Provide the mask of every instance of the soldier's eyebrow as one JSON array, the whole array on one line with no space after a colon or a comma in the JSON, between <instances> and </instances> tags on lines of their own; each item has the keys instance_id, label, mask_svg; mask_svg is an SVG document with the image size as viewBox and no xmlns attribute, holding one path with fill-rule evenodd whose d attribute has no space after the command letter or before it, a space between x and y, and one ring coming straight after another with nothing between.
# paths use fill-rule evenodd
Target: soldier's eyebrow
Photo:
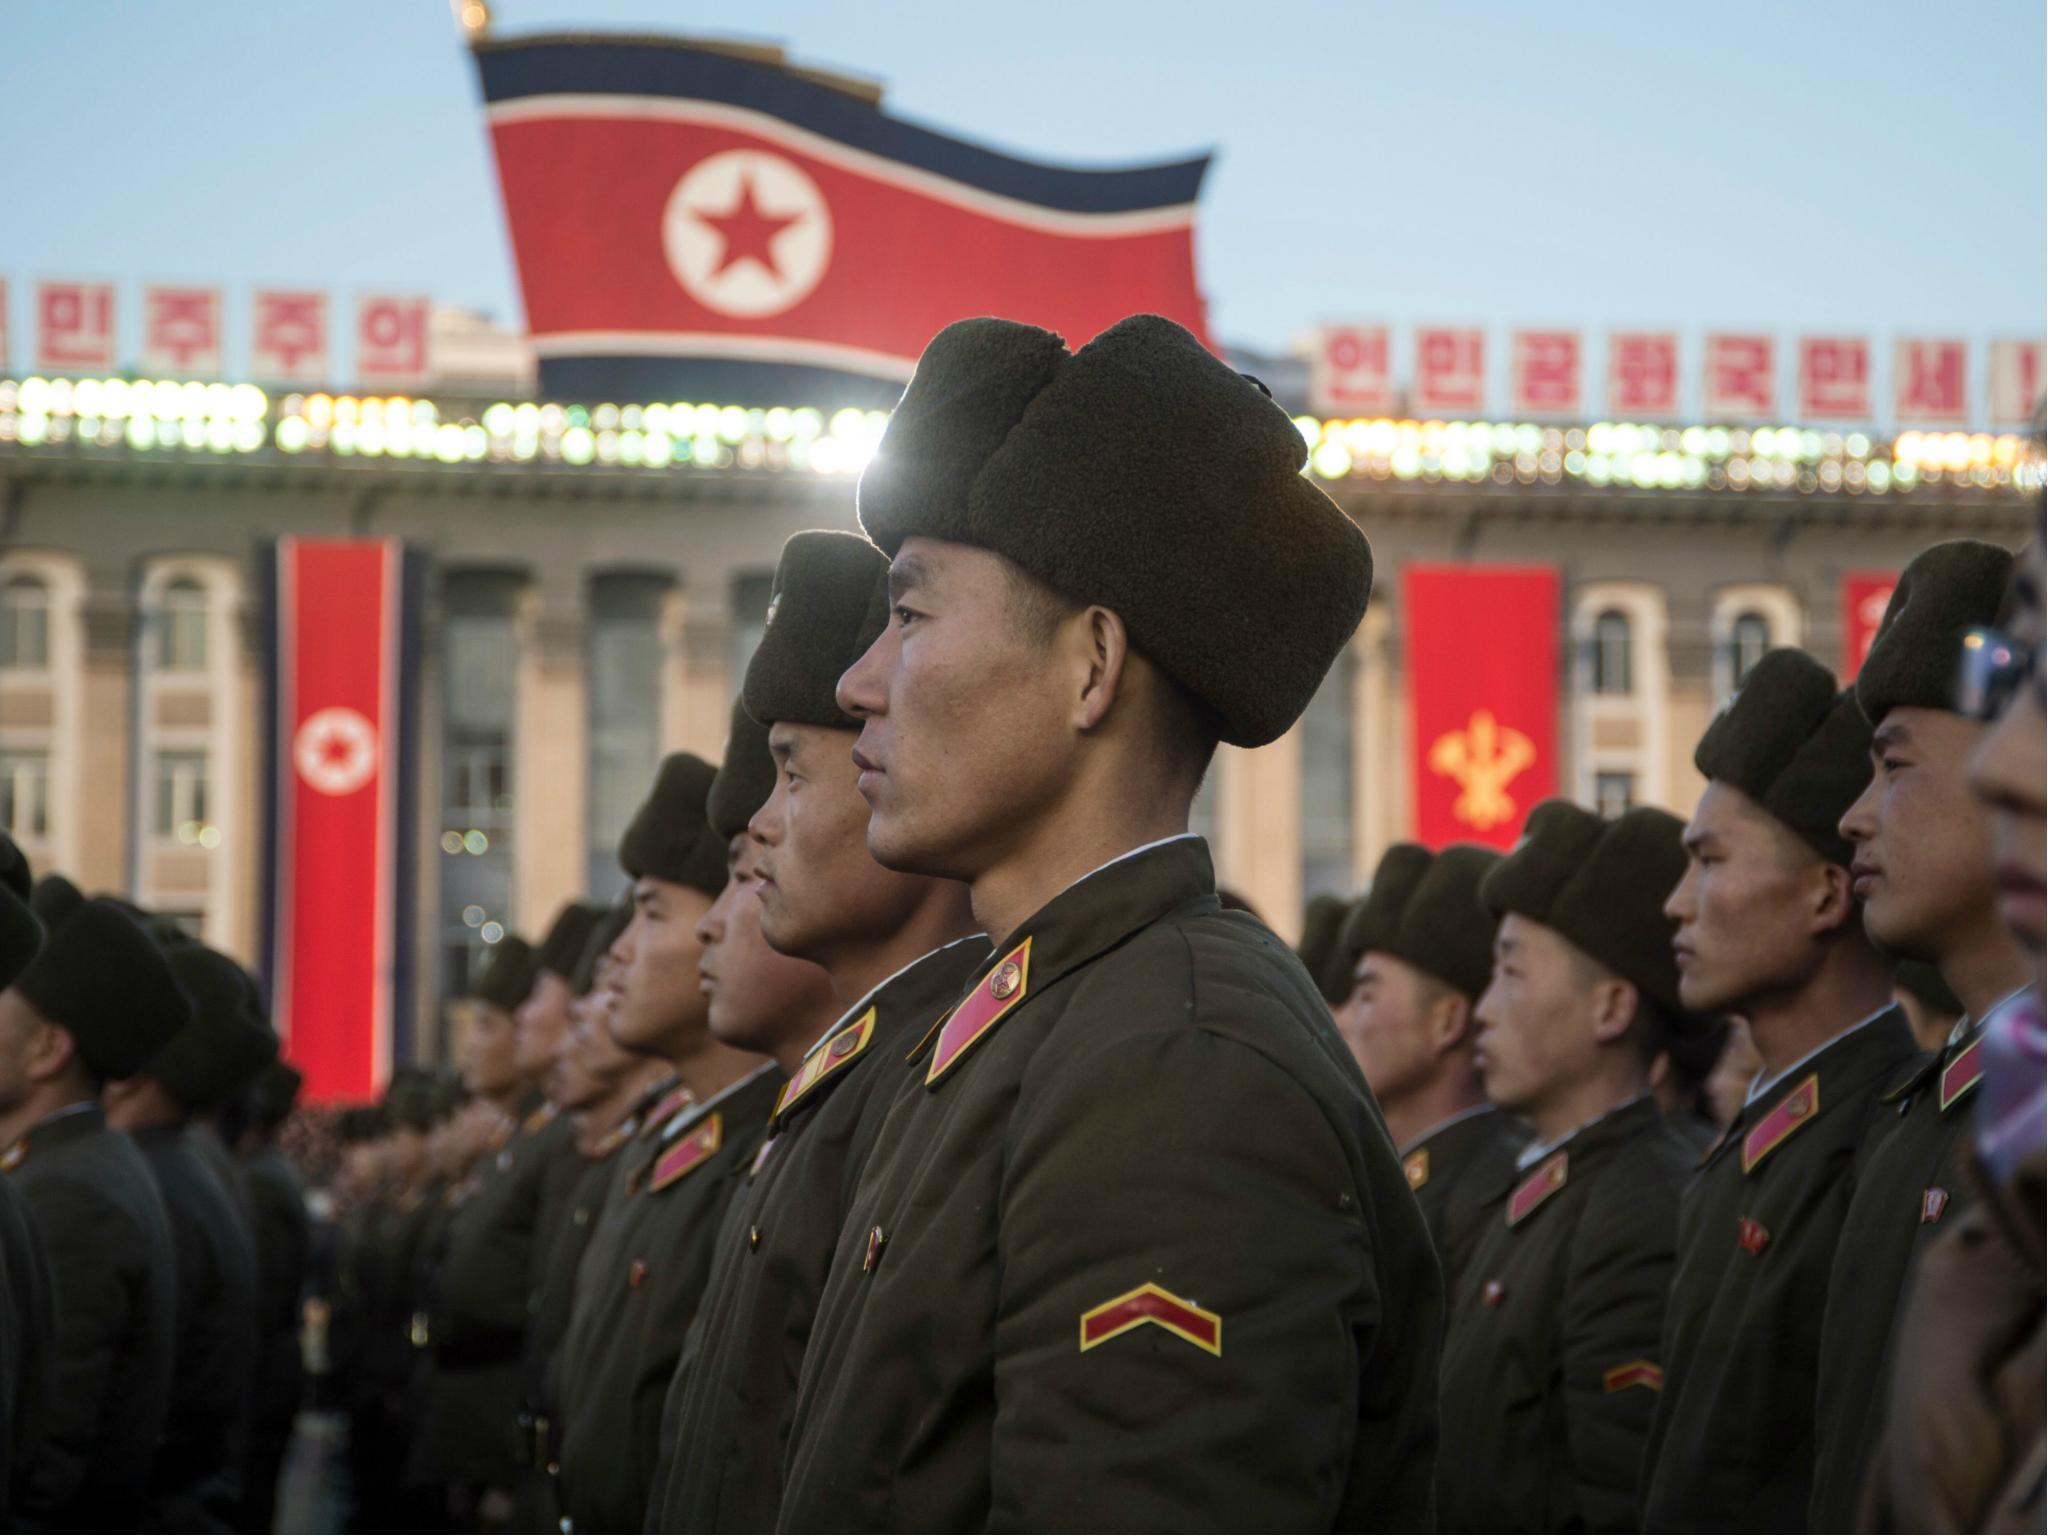
<instances>
[{"instance_id":1,"label":"soldier's eyebrow","mask_svg":"<svg viewBox=\"0 0 2048 1536\"><path fill-rule=\"evenodd\" d=\"M889 573L889 591L892 602L912 591L932 585L932 573L927 563L915 554L901 554L892 562Z\"/></svg>"},{"instance_id":2,"label":"soldier's eyebrow","mask_svg":"<svg viewBox=\"0 0 2048 1536\"><path fill-rule=\"evenodd\" d=\"M1703 829L1696 832L1688 828L1682 839L1682 845L1688 853L1696 854L1704 845L1713 840L1714 834L1709 830Z\"/></svg>"},{"instance_id":3,"label":"soldier's eyebrow","mask_svg":"<svg viewBox=\"0 0 2048 1536\"><path fill-rule=\"evenodd\" d=\"M1902 747L1911 745L1911 732L1904 722L1889 719L1874 733L1870 750L1873 758L1879 758L1886 752L1896 747Z\"/></svg>"}]
</instances>

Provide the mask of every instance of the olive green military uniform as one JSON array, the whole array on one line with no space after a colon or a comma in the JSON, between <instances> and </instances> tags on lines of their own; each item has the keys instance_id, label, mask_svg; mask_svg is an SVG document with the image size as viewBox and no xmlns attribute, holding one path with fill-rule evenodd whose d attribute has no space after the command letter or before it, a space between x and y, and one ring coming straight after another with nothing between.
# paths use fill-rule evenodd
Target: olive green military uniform
<instances>
[{"instance_id":1,"label":"olive green military uniform","mask_svg":"<svg viewBox=\"0 0 2048 1536\"><path fill-rule=\"evenodd\" d=\"M54 1361L53 1281L43 1243L25 1200L10 1180L0 1177L0 1531L17 1529L24 1479L32 1464L48 1410Z\"/></svg>"},{"instance_id":2,"label":"olive green military uniform","mask_svg":"<svg viewBox=\"0 0 2048 1536\"><path fill-rule=\"evenodd\" d=\"M274 1510L277 1484L302 1396L304 1381L300 1338L303 1296L312 1250L311 1224L298 1174L275 1145L265 1144L241 1162L254 1211L258 1279L258 1351L250 1446L244 1478L243 1528L266 1529Z\"/></svg>"},{"instance_id":3,"label":"olive green military uniform","mask_svg":"<svg viewBox=\"0 0 2048 1536\"><path fill-rule=\"evenodd\" d=\"M628 1531L641 1529L655 1484L664 1401L686 1335L704 1294L721 1220L761 1145L783 1078L766 1065L720 1094L675 1114L650 1143L636 1142L618 1161L624 1180L611 1191L576 1278L574 1308L558 1374L562 1422L560 1492L564 1514L578 1531Z\"/></svg>"},{"instance_id":4,"label":"olive green military uniform","mask_svg":"<svg viewBox=\"0 0 2048 1536\"><path fill-rule=\"evenodd\" d=\"M573 1128L549 1107L528 1104L522 1122L508 1140L482 1163L475 1188L453 1209L439 1273L438 1300L430 1323L434 1360L427 1432L443 1475L483 1486L509 1488L518 1476L516 1429L522 1382L520 1363L544 1250L538 1241L551 1184L559 1179L560 1153L573 1150Z\"/></svg>"},{"instance_id":5,"label":"olive green military uniform","mask_svg":"<svg viewBox=\"0 0 2048 1536\"><path fill-rule=\"evenodd\" d=\"M1697 1157L1646 1095L1631 1101L1533 1158L1494 1191L1489 1224L1451 1309L1443 1362L1443 1442L1438 1483L1441 1530L1635 1530L1639 1471L1661 1380L1660 1338L1675 1257L1678 1201Z\"/></svg>"},{"instance_id":6,"label":"olive green military uniform","mask_svg":"<svg viewBox=\"0 0 2048 1536\"><path fill-rule=\"evenodd\" d=\"M1442 1271L1446 1298L1456 1299L1473 1252L1486 1232L1492 1199L1514 1170L1516 1154L1528 1139L1525 1128L1491 1105L1482 1105L1436 1126L1401 1151L1403 1170L1427 1223Z\"/></svg>"},{"instance_id":7,"label":"olive green military uniform","mask_svg":"<svg viewBox=\"0 0 2048 1536\"><path fill-rule=\"evenodd\" d=\"M176 1345L168 1413L151 1480L151 1520L162 1529L189 1529L230 1523L237 1508L257 1345L257 1272L254 1248L237 1204L193 1144L190 1131L182 1125L157 1125L133 1132L133 1138L157 1184L169 1219L176 1278Z\"/></svg>"},{"instance_id":8,"label":"olive green military uniform","mask_svg":"<svg viewBox=\"0 0 2048 1536\"><path fill-rule=\"evenodd\" d=\"M1069 887L996 948L1000 958L918 1053L870 1157L840 1239L803 1366L781 1520L785 1529L1149 1528L1426 1528L1430 1521L1441 1287L1427 1232L1364 1083L1299 961L1256 920L1220 909L1206 844L1185 836L1129 854Z\"/></svg>"},{"instance_id":9,"label":"olive green military uniform","mask_svg":"<svg viewBox=\"0 0 2048 1536\"><path fill-rule=\"evenodd\" d=\"M1838 1037L1752 1098L1713 1150L1687 1192L1681 1215L1679 1258L1662 1345L1663 1384L1644 1467L1644 1521L1648 1530L1800 1530L1805 1522L1813 1469L1813 1404L1827 1282L1852 1192L1862 1167L1892 1125L1879 1102L1880 1091L1917 1052L1905 1015L1894 1007Z\"/></svg>"},{"instance_id":10,"label":"olive green military uniform","mask_svg":"<svg viewBox=\"0 0 2048 1536\"><path fill-rule=\"evenodd\" d=\"M18 1514L24 1526L106 1530L132 1529L142 1520L171 1390L177 1308L177 1284L169 1217L143 1156L129 1137L108 1129L97 1103L85 1103L46 1118L5 1154L11 1177L32 1213L49 1261L56 1326L53 1374L42 1435L26 1474Z\"/></svg>"},{"instance_id":11,"label":"olive green military uniform","mask_svg":"<svg viewBox=\"0 0 2048 1536\"><path fill-rule=\"evenodd\" d=\"M904 1056L954 1004L990 958L987 941L977 936L926 955L861 1002L817 1044L779 1102L763 1158L729 1213L711 1283L672 1385L663 1434L664 1485L649 1512L651 1528L676 1531L773 1530L780 1504L781 1466L795 1405L799 1370L845 1217L885 1116L906 1079Z\"/></svg>"},{"instance_id":12,"label":"olive green military uniform","mask_svg":"<svg viewBox=\"0 0 2048 1536\"><path fill-rule=\"evenodd\" d=\"M1882 1430L1895 1347L1894 1328L1919 1257L1961 1212L1970 1190L1961 1170L1983 1055L1981 1025L1966 1028L1944 1051L1923 1059L1882 1095L1886 1112L1896 1117L1895 1127L1870 1159L1849 1203L1827 1290L1817 1394L1816 1455L1810 1522L1812 1530L1854 1529L1870 1457Z\"/></svg>"}]
</instances>

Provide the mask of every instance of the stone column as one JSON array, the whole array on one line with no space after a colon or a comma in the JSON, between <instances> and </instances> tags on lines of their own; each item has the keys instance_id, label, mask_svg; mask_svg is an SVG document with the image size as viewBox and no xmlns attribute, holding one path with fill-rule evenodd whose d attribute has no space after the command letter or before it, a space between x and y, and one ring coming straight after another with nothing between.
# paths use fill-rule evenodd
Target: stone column
<instances>
[{"instance_id":1,"label":"stone column","mask_svg":"<svg viewBox=\"0 0 2048 1536\"><path fill-rule=\"evenodd\" d=\"M584 894L588 832L588 710L585 689L585 624L580 587L564 582L536 586L526 593L519 618L520 649L514 726L514 908L520 930L537 943L560 905Z\"/></svg>"},{"instance_id":2,"label":"stone column","mask_svg":"<svg viewBox=\"0 0 2048 1536\"><path fill-rule=\"evenodd\" d=\"M83 792L77 806L75 867L67 872L82 890L126 890L130 884L129 843L135 794L130 769L137 610L131 593L123 588L93 586L79 609L84 640L79 676L79 747L76 782Z\"/></svg>"},{"instance_id":3,"label":"stone column","mask_svg":"<svg viewBox=\"0 0 2048 1536\"><path fill-rule=\"evenodd\" d=\"M1226 746L1218 750L1223 777L1218 783L1217 834L1219 877L1250 901L1277 933L1292 943L1298 935L1301 921L1300 864L1300 745L1298 728L1270 745L1250 751Z\"/></svg>"}]
</instances>

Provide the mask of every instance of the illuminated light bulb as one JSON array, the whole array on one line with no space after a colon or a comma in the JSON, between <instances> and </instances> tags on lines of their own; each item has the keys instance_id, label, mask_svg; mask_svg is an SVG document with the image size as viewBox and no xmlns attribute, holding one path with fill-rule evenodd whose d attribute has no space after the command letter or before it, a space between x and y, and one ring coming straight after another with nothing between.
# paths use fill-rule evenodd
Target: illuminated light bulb
<instances>
[{"instance_id":1,"label":"illuminated light bulb","mask_svg":"<svg viewBox=\"0 0 2048 1536\"><path fill-rule=\"evenodd\" d=\"M1351 456L1340 443L1329 442L1317 447L1312 457L1314 472L1323 479L1332 480L1343 478L1350 473L1352 466Z\"/></svg>"}]
</instances>

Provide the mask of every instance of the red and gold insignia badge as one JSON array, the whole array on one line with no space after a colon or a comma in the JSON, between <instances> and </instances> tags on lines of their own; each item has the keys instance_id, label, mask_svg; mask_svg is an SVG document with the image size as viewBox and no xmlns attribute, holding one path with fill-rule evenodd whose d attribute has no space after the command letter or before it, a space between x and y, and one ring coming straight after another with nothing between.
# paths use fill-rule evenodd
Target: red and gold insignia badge
<instances>
[{"instance_id":1,"label":"red and gold insignia badge","mask_svg":"<svg viewBox=\"0 0 2048 1536\"><path fill-rule=\"evenodd\" d=\"M1482 1289L1480 1296L1481 1304L1489 1308L1498 1308L1505 1298L1505 1289L1502 1281L1495 1278L1487 1281Z\"/></svg>"},{"instance_id":2,"label":"red and gold insignia badge","mask_svg":"<svg viewBox=\"0 0 2048 1536\"><path fill-rule=\"evenodd\" d=\"M649 1272L649 1265L643 1260L635 1259L629 1266L627 1274L627 1284L629 1289L638 1289L644 1284Z\"/></svg>"},{"instance_id":3,"label":"red and gold insignia badge","mask_svg":"<svg viewBox=\"0 0 2048 1536\"><path fill-rule=\"evenodd\" d=\"M1029 937L999 961L940 1027L926 1079L927 1086L936 1082L958 1059L1028 995L1031 941Z\"/></svg>"},{"instance_id":4,"label":"red and gold insignia badge","mask_svg":"<svg viewBox=\"0 0 2048 1536\"><path fill-rule=\"evenodd\" d=\"M877 1020L877 1010L871 1006L860 1019L842 1029L806 1057L795 1074L783 1088L771 1119L779 1119L821 1082L859 1057L872 1041Z\"/></svg>"},{"instance_id":5,"label":"red and gold insignia badge","mask_svg":"<svg viewBox=\"0 0 2048 1536\"><path fill-rule=\"evenodd\" d=\"M692 1094L687 1087L678 1085L662 1097L648 1112L642 1123L643 1132L650 1136L656 1135L664 1125L691 1102Z\"/></svg>"},{"instance_id":6,"label":"red and gold insignia badge","mask_svg":"<svg viewBox=\"0 0 2048 1536\"><path fill-rule=\"evenodd\" d=\"M25 1158L27 1147L25 1139L19 1137L0 1152L0 1172L11 1172L21 1164Z\"/></svg>"},{"instance_id":7,"label":"red and gold insignia badge","mask_svg":"<svg viewBox=\"0 0 2048 1536\"><path fill-rule=\"evenodd\" d=\"M712 1112L692 1130L662 1152L655 1161L646 1191L652 1194L665 1189L702 1165L722 1146L722 1113Z\"/></svg>"},{"instance_id":8,"label":"red and gold insignia badge","mask_svg":"<svg viewBox=\"0 0 2048 1536\"><path fill-rule=\"evenodd\" d=\"M1663 1374L1660 1365L1645 1359L1637 1359L1604 1371L1602 1380L1605 1393L1612 1394L1634 1387L1644 1387L1654 1392L1662 1390Z\"/></svg>"},{"instance_id":9,"label":"red and gold insignia badge","mask_svg":"<svg viewBox=\"0 0 2048 1536\"><path fill-rule=\"evenodd\" d=\"M1079 1350L1086 1352L1113 1338L1149 1324L1157 1326L1220 1358L1221 1352L1221 1317L1150 1282L1081 1314Z\"/></svg>"},{"instance_id":10,"label":"red and gold insignia badge","mask_svg":"<svg viewBox=\"0 0 2048 1536\"><path fill-rule=\"evenodd\" d=\"M1820 1105L1820 1084L1817 1072L1808 1076L1775 1104L1769 1112L1762 1116L1745 1137L1742 1150L1744 1175L1748 1175L1774 1150L1818 1113Z\"/></svg>"},{"instance_id":11,"label":"red and gold insignia badge","mask_svg":"<svg viewBox=\"0 0 2048 1536\"><path fill-rule=\"evenodd\" d=\"M867 1237L862 1266L863 1274L871 1273L879 1263L888 1238L879 1225L872 1227Z\"/></svg>"},{"instance_id":12,"label":"red and gold insignia badge","mask_svg":"<svg viewBox=\"0 0 2048 1536\"><path fill-rule=\"evenodd\" d=\"M1566 1184L1568 1176L1568 1153L1560 1151L1544 1161L1510 1196L1506 1215L1509 1226L1517 1226Z\"/></svg>"},{"instance_id":13,"label":"red and gold insignia badge","mask_svg":"<svg viewBox=\"0 0 2048 1536\"><path fill-rule=\"evenodd\" d=\"M1771 1233L1751 1217L1743 1217L1738 1220L1737 1235L1738 1246L1753 1255L1760 1255L1771 1241Z\"/></svg>"},{"instance_id":14,"label":"red and gold insignia badge","mask_svg":"<svg viewBox=\"0 0 2048 1536\"><path fill-rule=\"evenodd\" d=\"M1945 1113L1981 1081L1983 1074L1983 1041L1980 1037L1959 1053L1946 1066L1941 1073L1939 1095L1939 1108Z\"/></svg>"},{"instance_id":15,"label":"red and gold insignia badge","mask_svg":"<svg viewBox=\"0 0 2048 1536\"><path fill-rule=\"evenodd\" d=\"M1947 1190L1939 1187L1928 1187L1923 1192L1920 1220L1922 1224L1933 1224L1940 1220L1950 1201L1950 1195Z\"/></svg>"},{"instance_id":16,"label":"red and gold insignia badge","mask_svg":"<svg viewBox=\"0 0 2048 1536\"><path fill-rule=\"evenodd\" d=\"M1403 1162L1405 1176L1411 1189L1418 1191L1427 1184L1430 1174L1430 1164L1428 1148L1421 1148L1407 1155Z\"/></svg>"}]
</instances>

